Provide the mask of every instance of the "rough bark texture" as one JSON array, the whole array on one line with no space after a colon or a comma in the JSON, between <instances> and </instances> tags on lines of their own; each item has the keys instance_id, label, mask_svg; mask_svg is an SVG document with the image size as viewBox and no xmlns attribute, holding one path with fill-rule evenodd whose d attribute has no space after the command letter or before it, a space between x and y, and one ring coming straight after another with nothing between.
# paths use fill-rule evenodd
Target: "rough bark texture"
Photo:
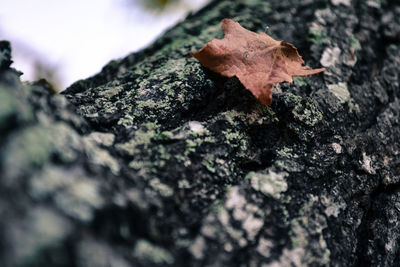
<instances>
[{"instance_id":1,"label":"rough bark texture","mask_svg":"<svg viewBox=\"0 0 400 267\"><path fill-rule=\"evenodd\" d=\"M95 77L75 83L62 94L53 94L45 82L26 84L19 81L18 72L10 68L10 50L6 42L0 43L0 174L0 257L2 266L282 266L397 266L400 261L400 100L399 76L400 70L400 6L398 1L349 1L245 0L239 1L215 1L170 30L147 49L110 63ZM223 37L219 22L227 16L254 31L263 31L268 26L268 33L274 37L295 44L309 66L328 68L323 74L295 80L293 85L284 84L276 88L272 107L263 106L235 79L225 79L203 68L188 52L197 50L211 39Z\"/></svg>"}]
</instances>

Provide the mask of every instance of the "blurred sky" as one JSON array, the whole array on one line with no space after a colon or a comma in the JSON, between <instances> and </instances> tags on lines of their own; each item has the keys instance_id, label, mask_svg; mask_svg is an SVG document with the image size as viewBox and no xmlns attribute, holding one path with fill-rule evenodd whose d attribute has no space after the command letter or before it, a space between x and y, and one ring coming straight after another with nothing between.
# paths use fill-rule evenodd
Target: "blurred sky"
<instances>
[{"instance_id":1,"label":"blurred sky","mask_svg":"<svg viewBox=\"0 0 400 267\"><path fill-rule=\"evenodd\" d=\"M85 78L98 72L110 60L122 57L147 45L169 27L185 17L188 11L198 9L206 4L209 0L175 0L161 10L148 4L150 0L105 0L1 0L0 9L0 39L10 40L13 48L13 67L24 72L23 79L28 80L37 79L47 71L57 74L54 81L58 90L62 90L73 82ZM162 4L168 1L157 0Z\"/></svg>"}]
</instances>

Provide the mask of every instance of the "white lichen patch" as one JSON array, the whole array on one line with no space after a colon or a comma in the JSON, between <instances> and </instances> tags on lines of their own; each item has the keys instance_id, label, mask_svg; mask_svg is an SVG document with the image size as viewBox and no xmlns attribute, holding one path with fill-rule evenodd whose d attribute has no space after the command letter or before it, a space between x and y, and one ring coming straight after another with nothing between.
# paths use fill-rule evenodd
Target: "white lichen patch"
<instances>
[{"instance_id":1,"label":"white lichen patch","mask_svg":"<svg viewBox=\"0 0 400 267\"><path fill-rule=\"evenodd\" d=\"M231 189L229 192L227 200L225 205L227 209L241 208L245 205L246 201L246 200L242 194L240 194L238 185L231 188Z\"/></svg>"},{"instance_id":2,"label":"white lichen patch","mask_svg":"<svg viewBox=\"0 0 400 267\"><path fill-rule=\"evenodd\" d=\"M312 265L325 266L329 266L330 251L324 238L323 230L327 228L327 223L325 215L318 214L317 210L319 209L320 203L318 196L312 195L308 195L309 200L299 211L300 216L290 221L291 227L291 231L290 236L292 245L292 249L284 251L276 265L271 266L308 266ZM285 254L290 256L285 258Z\"/></svg>"},{"instance_id":3,"label":"white lichen patch","mask_svg":"<svg viewBox=\"0 0 400 267\"><path fill-rule=\"evenodd\" d=\"M42 173L33 177L30 182L29 187L30 194L36 199L43 199L52 198L61 210L70 216L83 221L88 221L92 219L95 209L100 208L104 203L103 199L100 193L100 186L99 182L88 178L78 171L64 170L65 169L55 168L48 168Z\"/></svg>"},{"instance_id":4,"label":"white lichen patch","mask_svg":"<svg viewBox=\"0 0 400 267\"><path fill-rule=\"evenodd\" d=\"M104 141L111 145L114 141L114 135L109 135L105 136L103 135L95 134L94 136L90 135L84 138L84 144L85 150L89 160L94 164L106 167L110 169L113 174L118 175L120 171L120 166L118 162L110 155L108 151L98 146L98 140L101 144Z\"/></svg>"},{"instance_id":5,"label":"white lichen patch","mask_svg":"<svg viewBox=\"0 0 400 267\"><path fill-rule=\"evenodd\" d=\"M155 264L171 264L175 261L174 260L173 256L166 250L162 248L152 244L145 240L141 239L136 242L135 250L134 248L133 255L137 258L144 260L149 261Z\"/></svg>"},{"instance_id":6,"label":"white lichen patch","mask_svg":"<svg viewBox=\"0 0 400 267\"><path fill-rule=\"evenodd\" d=\"M207 128L201 123L197 121L188 121L190 122L186 123L181 127L177 128L170 133L173 134L169 137L172 139L179 139L177 140L183 139L187 139L192 136L202 136L209 135L209 132Z\"/></svg>"},{"instance_id":7,"label":"white lichen patch","mask_svg":"<svg viewBox=\"0 0 400 267\"><path fill-rule=\"evenodd\" d=\"M339 144L334 142L334 143L331 144L332 147L336 154L341 154L343 149L342 150L342 146Z\"/></svg>"},{"instance_id":8,"label":"white lichen patch","mask_svg":"<svg viewBox=\"0 0 400 267\"><path fill-rule=\"evenodd\" d=\"M114 251L115 247L110 246L97 239L92 238L88 237L79 242L76 250L78 266L92 266L103 267L110 266L127 267L131 266L127 261Z\"/></svg>"},{"instance_id":9,"label":"white lichen patch","mask_svg":"<svg viewBox=\"0 0 400 267\"><path fill-rule=\"evenodd\" d=\"M273 249L274 245L272 241L263 237L261 237L258 242L258 244L256 250L258 253L267 258L269 258L271 255L271 250Z\"/></svg>"},{"instance_id":10,"label":"white lichen patch","mask_svg":"<svg viewBox=\"0 0 400 267\"><path fill-rule=\"evenodd\" d=\"M115 137L115 135L111 133L93 132L87 136L87 139L91 141L92 142L94 142L99 145L110 146L113 144Z\"/></svg>"},{"instance_id":11,"label":"white lichen patch","mask_svg":"<svg viewBox=\"0 0 400 267\"><path fill-rule=\"evenodd\" d=\"M203 237L202 236L198 236L192 244L190 245L189 249L190 253L194 256L194 258L198 259L202 259L203 257L205 246L205 241Z\"/></svg>"},{"instance_id":12,"label":"white lichen patch","mask_svg":"<svg viewBox=\"0 0 400 267\"><path fill-rule=\"evenodd\" d=\"M126 196L129 201L134 205L140 209L143 210L147 210L149 205L148 202L145 201L142 195L142 192L135 188L132 188L126 191Z\"/></svg>"},{"instance_id":13,"label":"white lichen patch","mask_svg":"<svg viewBox=\"0 0 400 267\"><path fill-rule=\"evenodd\" d=\"M332 84L328 85L328 88L331 93L337 98L338 98L341 103L345 103L347 101L351 98L350 93L348 89L347 83L341 82L340 82L336 84Z\"/></svg>"},{"instance_id":14,"label":"white lichen patch","mask_svg":"<svg viewBox=\"0 0 400 267\"><path fill-rule=\"evenodd\" d=\"M155 178L150 181L150 186L156 191L163 197L168 197L172 196L174 192L172 188L165 184L161 183L161 181L157 178Z\"/></svg>"},{"instance_id":15,"label":"white lichen patch","mask_svg":"<svg viewBox=\"0 0 400 267\"><path fill-rule=\"evenodd\" d=\"M100 194L99 189L99 185L97 181L93 180L85 179L81 179L83 180L78 180L73 184L70 187L69 193L75 198L78 199L83 202L90 206L98 208L102 206L103 202L103 200Z\"/></svg>"},{"instance_id":16,"label":"white lichen patch","mask_svg":"<svg viewBox=\"0 0 400 267\"><path fill-rule=\"evenodd\" d=\"M290 249L290 250L286 248L283 250L281 255L278 260L276 260L270 263L271 264L265 264L261 266L263 267L275 267L290 266L294 266L298 267L307 266L307 264L303 263L302 260L305 256L305 254L306 254L304 249L297 247L299 248Z\"/></svg>"},{"instance_id":17,"label":"white lichen patch","mask_svg":"<svg viewBox=\"0 0 400 267\"><path fill-rule=\"evenodd\" d=\"M256 236L260 230L263 225L263 220L252 215L248 216L247 216L242 225L242 226L246 233L249 240L253 240Z\"/></svg>"},{"instance_id":18,"label":"white lichen patch","mask_svg":"<svg viewBox=\"0 0 400 267\"><path fill-rule=\"evenodd\" d=\"M321 202L325 207L325 213L328 217L331 216L338 217L341 210L345 210L347 206L344 200L336 200L331 197L327 195L322 195L320 198Z\"/></svg>"},{"instance_id":19,"label":"white lichen patch","mask_svg":"<svg viewBox=\"0 0 400 267\"><path fill-rule=\"evenodd\" d=\"M281 193L287 190L287 184L285 178L289 174L286 172L280 172L278 173L272 170L268 170L268 174L261 173L251 172L247 174L246 179L250 179L250 182L253 189L259 191L268 196L271 196L278 199L281 197Z\"/></svg>"},{"instance_id":20,"label":"white lichen patch","mask_svg":"<svg viewBox=\"0 0 400 267\"><path fill-rule=\"evenodd\" d=\"M362 157L363 157L361 162L360 160L361 168L361 169L365 171L370 174L376 174L376 171L374 167L373 169L371 157L365 154L367 153L363 152Z\"/></svg>"},{"instance_id":21,"label":"white lichen patch","mask_svg":"<svg viewBox=\"0 0 400 267\"><path fill-rule=\"evenodd\" d=\"M101 207L103 204L103 200L100 194L97 182L92 180L86 179L81 179L73 184L70 184L67 189L61 193L55 195L55 200L62 210L71 216L83 221L88 221L92 220L94 214L94 210Z\"/></svg>"},{"instance_id":22,"label":"white lichen patch","mask_svg":"<svg viewBox=\"0 0 400 267\"><path fill-rule=\"evenodd\" d=\"M195 133L199 135L203 135L204 134L206 130L205 128L200 122L196 121L190 121L188 122L189 128L190 130Z\"/></svg>"},{"instance_id":23,"label":"white lichen patch","mask_svg":"<svg viewBox=\"0 0 400 267\"><path fill-rule=\"evenodd\" d=\"M225 209L221 209L218 213L218 221L222 224L220 225L227 226L229 225L229 216L226 210Z\"/></svg>"},{"instance_id":24,"label":"white lichen patch","mask_svg":"<svg viewBox=\"0 0 400 267\"><path fill-rule=\"evenodd\" d=\"M331 0L332 4L336 6L337 6L341 4L346 6L350 6L351 5L350 0Z\"/></svg>"},{"instance_id":25,"label":"white lichen patch","mask_svg":"<svg viewBox=\"0 0 400 267\"><path fill-rule=\"evenodd\" d=\"M262 217L263 213L256 205L248 203L245 198L241 193L238 186L233 186L229 193L225 205L227 210L231 211L233 219L241 223L241 230L237 230L233 228L229 225L229 220L228 213L225 213L225 218L221 218L220 220L225 227L230 236L238 241L239 246L243 247L248 244L247 240L253 241L261 229L264 223ZM222 212L218 215L222 216Z\"/></svg>"},{"instance_id":26,"label":"white lichen patch","mask_svg":"<svg viewBox=\"0 0 400 267\"><path fill-rule=\"evenodd\" d=\"M6 236L9 236L9 240L12 240L12 243L7 245L14 247L15 258L22 261L30 257L34 256L35 252L39 251L44 247L52 246L56 244L69 234L72 228L70 222L53 210L43 207L36 207L29 211L25 220L15 221L5 233Z\"/></svg>"},{"instance_id":27,"label":"white lichen patch","mask_svg":"<svg viewBox=\"0 0 400 267\"><path fill-rule=\"evenodd\" d=\"M379 0L369 0L367 1L366 2L367 6L378 9L381 8L381 1Z\"/></svg>"},{"instance_id":28,"label":"white lichen patch","mask_svg":"<svg viewBox=\"0 0 400 267\"><path fill-rule=\"evenodd\" d=\"M32 225L38 235L37 241L44 244L56 241L62 239L71 229L71 225L65 220L55 212L49 209L45 208L35 208L30 215L30 220L26 220Z\"/></svg>"},{"instance_id":29,"label":"white lichen patch","mask_svg":"<svg viewBox=\"0 0 400 267\"><path fill-rule=\"evenodd\" d=\"M330 48L329 47L325 49L320 60L321 65L325 67L329 67L333 66L339 61L339 57L341 53L341 51L338 47Z\"/></svg>"},{"instance_id":30,"label":"white lichen patch","mask_svg":"<svg viewBox=\"0 0 400 267\"><path fill-rule=\"evenodd\" d=\"M396 249L396 242L397 244L396 240L392 239L390 239L385 245L385 250L389 253L393 253Z\"/></svg>"}]
</instances>

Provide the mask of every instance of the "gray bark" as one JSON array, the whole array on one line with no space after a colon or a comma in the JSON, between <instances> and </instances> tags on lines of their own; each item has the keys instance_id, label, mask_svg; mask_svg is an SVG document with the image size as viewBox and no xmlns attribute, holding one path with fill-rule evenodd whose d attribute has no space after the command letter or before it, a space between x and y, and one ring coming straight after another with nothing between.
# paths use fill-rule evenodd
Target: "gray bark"
<instances>
[{"instance_id":1,"label":"gray bark","mask_svg":"<svg viewBox=\"0 0 400 267\"><path fill-rule=\"evenodd\" d=\"M148 48L107 64L100 73L91 78L77 82L61 94L54 94L47 82L21 83L18 72L10 67L10 49L7 42L0 43L0 217L0 258L3 266L398 266L400 259L400 124L399 80L400 66L400 6L398 1L348 1L245 0L239 1L215 1L169 30ZM227 79L205 69L187 52L197 50L211 39L223 37L219 22L226 17L233 19L246 28L258 32L265 30L274 37L294 44L310 67L327 66L325 73L275 86L272 106L263 106L235 78Z\"/></svg>"}]
</instances>

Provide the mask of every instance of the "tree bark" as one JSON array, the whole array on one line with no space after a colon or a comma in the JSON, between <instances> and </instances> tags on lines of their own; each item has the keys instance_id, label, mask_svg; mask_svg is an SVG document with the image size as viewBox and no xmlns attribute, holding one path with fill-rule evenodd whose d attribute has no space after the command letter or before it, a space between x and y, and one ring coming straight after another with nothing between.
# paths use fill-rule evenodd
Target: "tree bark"
<instances>
[{"instance_id":1,"label":"tree bark","mask_svg":"<svg viewBox=\"0 0 400 267\"><path fill-rule=\"evenodd\" d=\"M109 63L94 77L77 82L60 94L54 94L47 82L21 83L18 72L10 67L10 49L7 42L0 43L0 174L0 260L4 266L397 266L400 261L400 101L400 6L398 1L278 0L214 1L172 28L146 49ZM198 50L212 38L222 38L221 20L226 17L238 21L243 27L257 32L266 31L276 39L294 43L309 67L327 67L325 73L274 87L272 106L263 106L234 78L227 79L202 67L188 52Z\"/></svg>"}]
</instances>

